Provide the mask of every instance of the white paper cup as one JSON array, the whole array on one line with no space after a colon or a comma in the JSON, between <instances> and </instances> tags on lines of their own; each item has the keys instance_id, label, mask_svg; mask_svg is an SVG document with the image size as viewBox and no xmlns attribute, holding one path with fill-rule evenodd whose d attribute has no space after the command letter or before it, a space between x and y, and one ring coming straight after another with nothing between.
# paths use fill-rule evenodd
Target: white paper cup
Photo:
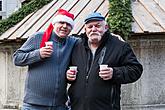
<instances>
[{"instance_id":1,"label":"white paper cup","mask_svg":"<svg viewBox=\"0 0 165 110\"><path fill-rule=\"evenodd\" d=\"M100 70L103 70L108 68L108 65L107 64L103 64L101 65L100 66Z\"/></svg>"},{"instance_id":2,"label":"white paper cup","mask_svg":"<svg viewBox=\"0 0 165 110\"><path fill-rule=\"evenodd\" d=\"M53 41L49 41L45 42L46 47L47 46L49 46L53 47Z\"/></svg>"},{"instance_id":3,"label":"white paper cup","mask_svg":"<svg viewBox=\"0 0 165 110\"><path fill-rule=\"evenodd\" d=\"M77 72L77 66L70 66L69 68L72 73L73 71L73 74L76 74Z\"/></svg>"}]
</instances>

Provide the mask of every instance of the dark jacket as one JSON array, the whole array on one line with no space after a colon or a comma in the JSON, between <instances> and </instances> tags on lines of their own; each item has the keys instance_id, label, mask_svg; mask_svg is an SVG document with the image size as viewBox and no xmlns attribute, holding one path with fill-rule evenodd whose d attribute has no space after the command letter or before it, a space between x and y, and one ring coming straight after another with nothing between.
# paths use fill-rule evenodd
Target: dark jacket
<instances>
[{"instance_id":1,"label":"dark jacket","mask_svg":"<svg viewBox=\"0 0 165 110\"><path fill-rule=\"evenodd\" d=\"M71 104L71 109L74 110L120 110L120 102L121 84L125 84L134 82L139 79L141 75L143 70L142 65L138 62L136 57L133 52L133 51L128 43L121 41L116 37L112 36L108 30L104 35L101 41L101 45L99 47L96 51L95 56L93 61L92 58L92 54L88 46L87 39L86 35L84 34L81 35L82 39L79 40L75 46L72 53L71 65L77 65L78 67L78 71L76 80L72 82L68 92L70 98ZM103 79L99 77L99 65L102 64L108 64L108 66L113 68L113 75L112 79L108 80L103 80Z\"/></svg>"}]
</instances>

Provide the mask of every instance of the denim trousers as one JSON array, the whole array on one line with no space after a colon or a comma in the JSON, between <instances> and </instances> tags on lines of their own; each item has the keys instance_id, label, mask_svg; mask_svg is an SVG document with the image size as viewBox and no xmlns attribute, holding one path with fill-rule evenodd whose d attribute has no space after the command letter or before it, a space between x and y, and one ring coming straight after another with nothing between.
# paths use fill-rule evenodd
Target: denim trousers
<instances>
[{"instance_id":1,"label":"denim trousers","mask_svg":"<svg viewBox=\"0 0 165 110\"><path fill-rule=\"evenodd\" d=\"M25 103L23 103L23 105L21 109L22 110L68 110L67 106L46 106L36 105Z\"/></svg>"}]
</instances>

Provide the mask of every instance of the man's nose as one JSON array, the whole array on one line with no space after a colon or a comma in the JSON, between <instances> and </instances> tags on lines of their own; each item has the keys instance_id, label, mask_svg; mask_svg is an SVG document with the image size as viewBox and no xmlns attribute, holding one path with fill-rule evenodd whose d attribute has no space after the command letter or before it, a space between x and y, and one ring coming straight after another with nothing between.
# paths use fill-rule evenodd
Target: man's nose
<instances>
[{"instance_id":1,"label":"man's nose","mask_svg":"<svg viewBox=\"0 0 165 110\"><path fill-rule=\"evenodd\" d=\"M95 31L96 29L96 27L94 26L92 26L92 30Z\"/></svg>"},{"instance_id":2,"label":"man's nose","mask_svg":"<svg viewBox=\"0 0 165 110\"><path fill-rule=\"evenodd\" d=\"M67 23L63 23L63 27L67 27Z\"/></svg>"}]
</instances>

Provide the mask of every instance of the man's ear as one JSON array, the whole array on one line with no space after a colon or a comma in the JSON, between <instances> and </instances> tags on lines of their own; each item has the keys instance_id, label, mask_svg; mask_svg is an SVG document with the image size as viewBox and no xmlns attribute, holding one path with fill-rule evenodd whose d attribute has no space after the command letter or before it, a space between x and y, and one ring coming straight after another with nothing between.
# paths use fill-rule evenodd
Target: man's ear
<instances>
[{"instance_id":1,"label":"man's ear","mask_svg":"<svg viewBox=\"0 0 165 110\"><path fill-rule=\"evenodd\" d=\"M110 29L110 27L106 21L105 28L106 30Z\"/></svg>"},{"instance_id":2,"label":"man's ear","mask_svg":"<svg viewBox=\"0 0 165 110\"><path fill-rule=\"evenodd\" d=\"M84 28L84 32L86 32L86 25L84 25L83 30Z\"/></svg>"}]
</instances>

